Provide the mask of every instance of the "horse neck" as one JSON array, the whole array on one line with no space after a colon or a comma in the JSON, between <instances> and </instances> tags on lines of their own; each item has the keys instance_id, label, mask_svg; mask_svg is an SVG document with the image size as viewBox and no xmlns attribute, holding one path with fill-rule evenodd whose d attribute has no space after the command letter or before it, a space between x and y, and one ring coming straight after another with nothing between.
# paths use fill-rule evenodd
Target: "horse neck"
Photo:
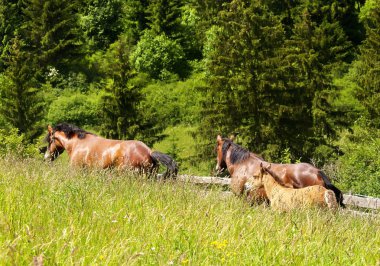
<instances>
[{"instance_id":1,"label":"horse neck","mask_svg":"<svg viewBox=\"0 0 380 266\"><path fill-rule=\"evenodd\" d=\"M263 181L265 190L269 198L270 197L271 197L273 189L277 187L279 185L274 178L274 177L269 174L265 173L264 172Z\"/></svg>"},{"instance_id":2,"label":"horse neck","mask_svg":"<svg viewBox=\"0 0 380 266\"><path fill-rule=\"evenodd\" d=\"M230 147L226 152L225 163L226 161L227 167L228 168L233 165L231 162L231 154L232 152ZM254 153L250 153L250 158L249 156L247 160L253 160L251 159L255 160L255 162L259 163L263 161L262 159L255 154ZM236 163L234 164L238 164L240 163Z\"/></svg>"},{"instance_id":3,"label":"horse neck","mask_svg":"<svg viewBox=\"0 0 380 266\"><path fill-rule=\"evenodd\" d=\"M229 148L226 153L225 162L227 166L227 170L231 173L229 174L232 174L234 166L231 161L231 151Z\"/></svg>"},{"instance_id":4,"label":"horse neck","mask_svg":"<svg viewBox=\"0 0 380 266\"><path fill-rule=\"evenodd\" d=\"M61 143L62 144L64 148L67 152L70 158L73 150L79 141L82 141L76 136L75 136L69 139L66 137L59 135L60 136L56 137Z\"/></svg>"}]
</instances>

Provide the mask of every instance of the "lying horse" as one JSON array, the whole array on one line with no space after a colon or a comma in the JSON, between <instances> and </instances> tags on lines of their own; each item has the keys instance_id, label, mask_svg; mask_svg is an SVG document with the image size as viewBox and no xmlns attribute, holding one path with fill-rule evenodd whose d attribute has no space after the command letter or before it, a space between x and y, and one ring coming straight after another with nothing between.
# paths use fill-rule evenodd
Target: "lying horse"
<instances>
[{"instance_id":1,"label":"lying horse","mask_svg":"<svg viewBox=\"0 0 380 266\"><path fill-rule=\"evenodd\" d=\"M72 125L65 123L57 124L53 129L49 124L46 139L48 143L44 156L46 160L54 161L60 154L66 150L70 159L70 164L74 166L88 167L109 168L114 167L120 170L126 169L135 170L149 174L156 173L160 163L166 166L167 170L164 176L173 176L177 175L178 169L177 165L171 157L165 154L156 151L152 152L150 148L141 141L131 140L113 140L103 138Z\"/></svg>"},{"instance_id":2,"label":"lying horse","mask_svg":"<svg viewBox=\"0 0 380 266\"><path fill-rule=\"evenodd\" d=\"M247 182L260 172L261 167L260 166L262 162L265 166L270 163L264 161L260 156L249 151L234 143L229 138L223 138L218 134L216 147L217 155L217 160L216 171L221 172L226 169L228 170L231 176L231 182L230 184L232 192L237 195L242 195L247 184ZM342 207L344 207L343 200L343 196L341 191L331 183L327 176L319 169L307 163L287 164L279 164L271 163L271 170L276 178L283 186L291 188L301 188L315 185L319 185L332 190L335 194L337 200ZM263 189L259 189L253 193L256 193L259 199L267 198Z\"/></svg>"},{"instance_id":3,"label":"lying horse","mask_svg":"<svg viewBox=\"0 0 380 266\"><path fill-rule=\"evenodd\" d=\"M259 183L255 185L264 187L272 208L283 211L287 211L307 207L326 207L332 209L338 209L338 204L334 192L325 188L325 187L319 185L315 185L297 189L285 187L279 184L270 169L270 166L263 167L261 162L261 169L259 177L254 179Z\"/></svg>"}]
</instances>

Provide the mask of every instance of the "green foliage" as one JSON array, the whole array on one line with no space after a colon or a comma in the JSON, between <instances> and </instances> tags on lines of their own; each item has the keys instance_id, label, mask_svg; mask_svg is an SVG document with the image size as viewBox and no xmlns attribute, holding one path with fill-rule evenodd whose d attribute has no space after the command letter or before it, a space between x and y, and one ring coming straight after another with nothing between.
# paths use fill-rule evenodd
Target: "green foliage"
<instances>
[{"instance_id":1,"label":"green foliage","mask_svg":"<svg viewBox=\"0 0 380 266\"><path fill-rule=\"evenodd\" d=\"M139 113L137 112L138 106L141 96L140 92L141 88L145 84L139 79L134 79L136 75L133 70L129 60L130 52L130 44L126 38L121 37L118 41L112 44L104 56L102 68L106 78L104 92L101 99L101 105L103 117L101 132L106 137L121 139L132 139L136 135L139 128Z\"/></svg>"},{"instance_id":2,"label":"green foliage","mask_svg":"<svg viewBox=\"0 0 380 266\"><path fill-rule=\"evenodd\" d=\"M101 113L100 102L101 94L97 93L98 92L83 93L72 90L66 90L65 93L59 96L54 100L50 103L48 112L46 118L49 124L55 125L61 122L65 122L70 123L76 125L80 127L85 127L96 128L99 126L101 119L98 113Z\"/></svg>"},{"instance_id":3,"label":"green foliage","mask_svg":"<svg viewBox=\"0 0 380 266\"><path fill-rule=\"evenodd\" d=\"M4 0L0 0L0 71L2 71L6 68L5 62L7 54L11 45L11 41L15 36L22 22L22 15L21 8L22 0L12 1Z\"/></svg>"},{"instance_id":4,"label":"green foliage","mask_svg":"<svg viewBox=\"0 0 380 266\"><path fill-rule=\"evenodd\" d=\"M144 88L142 93L146 95L145 99L142 102L143 108L149 113L156 117L158 123L167 126L171 125L174 126L180 124L180 123L188 125L196 125L201 120L200 115L201 108L199 107L202 100L202 95L199 89L204 86L201 75L195 75L185 81L180 81L168 83L160 82L152 83L145 88Z\"/></svg>"},{"instance_id":5,"label":"green foliage","mask_svg":"<svg viewBox=\"0 0 380 266\"><path fill-rule=\"evenodd\" d=\"M183 48L184 52L186 56L187 60L198 60L202 58L202 42L198 35L199 31L198 27L197 27L201 18L199 16L195 8L188 6L182 7L181 28L181 36L177 39Z\"/></svg>"},{"instance_id":6,"label":"green foliage","mask_svg":"<svg viewBox=\"0 0 380 266\"><path fill-rule=\"evenodd\" d=\"M368 1L363 9L362 18L365 24L366 34L366 39L360 48L360 55L357 61L353 65L353 74L352 81L358 84L359 88L356 95L359 101L361 101L365 107L368 113L368 118L371 124L377 128L380 128L380 110L379 106L380 96L380 55L378 51L380 50L380 12L378 6L380 5L380 1L376 0L377 1Z\"/></svg>"},{"instance_id":7,"label":"green foliage","mask_svg":"<svg viewBox=\"0 0 380 266\"><path fill-rule=\"evenodd\" d=\"M186 12L193 13L193 9L195 9L196 13L190 15L195 16L196 20L194 22L196 30L194 36L200 43L202 47L205 43L207 31L215 24L215 19L219 11L223 9L224 4L230 1L228 0L217 0L219 1L211 0L191 0L190 2L189 11L185 10L185 19L187 17Z\"/></svg>"},{"instance_id":8,"label":"green foliage","mask_svg":"<svg viewBox=\"0 0 380 266\"><path fill-rule=\"evenodd\" d=\"M185 1L152 0L73 0L0 0L0 128L16 128L26 142L32 142L39 137L43 125L65 121L96 131L109 138L138 138L151 145L157 141L182 164L180 168L208 175L216 157L213 152L216 134L239 133L239 143L270 161L294 162L298 160L313 162L321 167L326 162L332 165L342 154L341 144L347 149L347 140L341 132L351 132L352 124L360 117L366 118L368 133L380 128L380 90L379 42L380 30L379 0L304 0L300 1L272 0L195 0Z\"/></svg>"},{"instance_id":9,"label":"green foliage","mask_svg":"<svg viewBox=\"0 0 380 266\"><path fill-rule=\"evenodd\" d=\"M78 5L78 1L64 0L51 0L47 1L31 0L26 0L24 4L23 15L24 13L24 21L22 27L22 38L26 41L28 49L33 55L38 67L33 71L38 71L34 76L43 75L47 70L48 66L57 68L58 70L67 71L67 68L76 66L82 55L83 57L82 36L79 26Z\"/></svg>"},{"instance_id":10,"label":"green foliage","mask_svg":"<svg viewBox=\"0 0 380 266\"><path fill-rule=\"evenodd\" d=\"M345 63L348 59L351 45L338 21L342 11L339 7L320 1L304 1L306 2L293 8L293 31L283 50L285 68L283 74L287 90L292 90L293 99L287 95L285 105L291 104L294 108L289 113L285 113L282 129L289 133L287 139L290 138L292 153L299 157L310 159L312 157L324 162L335 148L331 144L330 139L336 137L338 120L340 116L345 116L344 111L350 111L346 109L334 110L333 103L340 93L338 88L333 83L333 74L344 71ZM287 121L289 117L294 117L295 123L291 124Z\"/></svg>"},{"instance_id":11,"label":"green foliage","mask_svg":"<svg viewBox=\"0 0 380 266\"><path fill-rule=\"evenodd\" d=\"M195 75L185 81L179 81L170 83L158 82L149 85L142 90L142 94L147 95L141 103L140 108L144 114L143 118L150 127L145 126L144 130L138 135L145 142L152 144L158 142L156 149L170 154L178 160L175 160L181 164L181 170L184 171L190 168L198 171L202 168L204 163L200 162L195 148L196 144L193 138L195 128L203 118L200 116L201 110L200 104L203 100L199 88L205 85L200 75Z\"/></svg>"},{"instance_id":12,"label":"green foliage","mask_svg":"<svg viewBox=\"0 0 380 266\"><path fill-rule=\"evenodd\" d=\"M150 31L146 31L140 40L136 47L136 49L131 56L131 59L137 71L149 74L151 78L165 80L173 78L173 75L177 75L182 78L187 75L188 67L182 47L175 41L169 38L165 35L160 35L154 36Z\"/></svg>"},{"instance_id":13,"label":"green foliage","mask_svg":"<svg viewBox=\"0 0 380 266\"><path fill-rule=\"evenodd\" d=\"M196 127L184 124L179 124L174 126L169 126L162 132L166 137L158 141L154 144L153 149L172 155L176 160L179 165L180 170L181 174L208 176L212 175L215 167L215 161L216 155L214 152L212 155L212 160L206 159L208 160L199 160L199 155L198 147L199 143L193 138L195 130L196 132ZM213 147L210 147L210 150L213 151Z\"/></svg>"},{"instance_id":14,"label":"green foliage","mask_svg":"<svg viewBox=\"0 0 380 266\"><path fill-rule=\"evenodd\" d=\"M99 49L104 50L108 48L110 44L114 43L122 32L123 30L122 20L123 16L123 2L120 0L88 0L84 6L83 15L81 18L81 26L89 42L89 45L91 49L95 50Z\"/></svg>"},{"instance_id":15,"label":"green foliage","mask_svg":"<svg viewBox=\"0 0 380 266\"><path fill-rule=\"evenodd\" d=\"M278 18L271 13L261 0L248 3L244 1L236 0L227 5L223 11L219 12L218 25L211 28L208 34L204 50L208 87L204 88L206 102L203 103L203 119L200 128L202 137L213 143L217 133L229 134L237 131L249 148L258 152L264 151L268 144L283 140L283 135L280 139L277 134L277 123L279 108L278 101L282 99L278 92L283 86L279 77L278 67L280 63L279 52L284 39L283 29Z\"/></svg>"},{"instance_id":16,"label":"green foliage","mask_svg":"<svg viewBox=\"0 0 380 266\"><path fill-rule=\"evenodd\" d=\"M16 37L13 42L7 61L8 68L4 74L0 76L1 85L0 90L2 101L0 112L6 121L13 127L18 128L21 134L25 134L25 138L30 141L33 141L40 133L39 123L40 123L45 104L42 97L42 93L37 89L33 71L35 65L30 53L25 50L24 42Z\"/></svg>"},{"instance_id":17,"label":"green foliage","mask_svg":"<svg viewBox=\"0 0 380 266\"><path fill-rule=\"evenodd\" d=\"M19 134L18 129L14 128L8 130L0 129L0 157L26 158L27 157L35 157L38 155L38 151L35 145L25 143L26 141L24 134Z\"/></svg>"},{"instance_id":18,"label":"green foliage","mask_svg":"<svg viewBox=\"0 0 380 266\"><path fill-rule=\"evenodd\" d=\"M154 34L154 36L163 35L167 36L170 38L174 39L178 38L181 30L181 12L182 0L154 0L150 2L147 11L148 15L147 17L149 26L151 30Z\"/></svg>"},{"instance_id":19,"label":"green foliage","mask_svg":"<svg viewBox=\"0 0 380 266\"><path fill-rule=\"evenodd\" d=\"M124 8L125 16L123 21L125 25L126 32L125 32L127 36L136 42L138 41L140 37L143 33L148 27L148 18L147 9L149 5L149 1L145 0L127 0Z\"/></svg>"},{"instance_id":20,"label":"green foliage","mask_svg":"<svg viewBox=\"0 0 380 266\"><path fill-rule=\"evenodd\" d=\"M380 151L380 130L368 127L371 123L367 120L362 118L357 121L352 128L352 132L347 130L342 133L342 137L339 141L339 145L343 153L343 155L337 160L339 182L343 190L365 195L380 196L380 159L379 155Z\"/></svg>"}]
</instances>

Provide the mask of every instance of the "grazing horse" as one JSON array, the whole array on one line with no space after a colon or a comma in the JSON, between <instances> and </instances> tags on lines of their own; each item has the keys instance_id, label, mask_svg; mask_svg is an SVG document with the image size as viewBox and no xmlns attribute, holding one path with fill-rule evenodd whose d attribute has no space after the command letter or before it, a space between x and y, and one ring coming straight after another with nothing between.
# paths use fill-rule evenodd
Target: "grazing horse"
<instances>
[{"instance_id":1,"label":"grazing horse","mask_svg":"<svg viewBox=\"0 0 380 266\"><path fill-rule=\"evenodd\" d=\"M297 189L282 186L274 176L272 171L270 169L271 165L264 167L261 162L260 166L261 168L260 173L258 178L255 178L255 186L260 187L264 187L272 208L283 211L287 211L307 207L321 207L333 209L338 209L338 204L334 192L320 185L315 185Z\"/></svg>"},{"instance_id":2,"label":"grazing horse","mask_svg":"<svg viewBox=\"0 0 380 266\"><path fill-rule=\"evenodd\" d=\"M243 195L245 187L252 188L251 182L253 177L257 176L261 169L260 164L262 163L266 165L270 163L264 161L260 156L249 151L234 143L231 139L223 138L218 134L216 147L217 155L217 160L216 171L219 173L226 169L230 172L231 180L230 186L234 194L239 195ZM280 182L282 186L293 188L301 188L309 186L318 185L331 189L335 194L337 200L342 207L344 207L343 200L343 196L341 191L331 183L327 176L319 169L307 163L287 164L281 164L271 163L271 170L273 174ZM258 198L265 198L266 196L265 191L258 189Z\"/></svg>"},{"instance_id":3,"label":"grazing horse","mask_svg":"<svg viewBox=\"0 0 380 266\"><path fill-rule=\"evenodd\" d=\"M60 154L66 150L70 159L70 164L74 166L89 167L95 167L104 169L114 167L121 170L126 169L135 170L149 174L156 173L160 163L166 166L167 170L164 177L177 175L178 169L177 165L171 157L165 154L156 151L152 152L150 148L141 141L133 140L113 140L103 138L72 125L65 123L61 123L52 128L49 124L48 129L48 133L46 137L48 144L45 153L45 160L54 161ZM43 151L46 149L39 149Z\"/></svg>"}]
</instances>

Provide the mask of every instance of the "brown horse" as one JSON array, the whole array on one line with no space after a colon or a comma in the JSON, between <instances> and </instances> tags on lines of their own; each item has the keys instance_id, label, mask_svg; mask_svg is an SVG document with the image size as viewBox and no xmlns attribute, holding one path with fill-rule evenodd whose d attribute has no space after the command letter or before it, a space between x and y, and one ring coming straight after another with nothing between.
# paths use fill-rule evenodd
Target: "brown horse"
<instances>
[{"instance_id":1,"label":"brown horse","mask_svg":"<svg viewBox=\"0 0 380 266\"><path fill-rule=\"evenodd\" d=\"M84 167L111 168L116 168L122 170L126 169L135 170L149 174L156 173L160 163L166 166L167 170L164 177L177 175L178 169L177 165L171 157L158 151L153 152L150 148L141 141L133 140L113 140L103 138L72 125L65 123L61 123L54 127L48 126L48 133L46 137L48 144L45 154L45 160L54 161L60 154L66 150L69 156L71 165Z\"/></svg>"},{"instance_id":2,"label":"brown horse","mask_svg":"<svg viewBox=\"0 0 380 266\"><path fill-rule=\"evenodd\" d=\"M264 167L261 162L261 170L258 178L255 178L255 187L264 187L267 196L270 202L270 206L275 209L285 211L308 207L318 207L334 209L338 208L338 204L334 192L320 185L315 185L297 189L282 186L274 176L270 168L271 165Z\"/></svg>"},{"instance_id":3,"label":"brown horse","mask_svg":"<svg viewBox=\"0 0 380 266\"><path fill-rule=\"evenodd\" d=\"M231 140L227 138L222 138L219 134L217 137L217 145L216 149L217 153L217 160L216 171L219 173L226 169L228 170L231 176L231 189L235 195L242 195L247 184L260 172L260 165L262 162L265 166L270 163L264 161L261 157L247 150L236 144ZM335 194L337 200L342 207L344 208L342 192L332 184L326 175L319 169L307 163L287 164L279 164L271 163L271 170L277 179L280 181L282 186L293 188L301 188L314 185L320 185L332 190ZM258 190L257 198L265 198L266 196L265 191ZM248 187L252 187L250 184Z\"/></svg>"}]
</instances>

